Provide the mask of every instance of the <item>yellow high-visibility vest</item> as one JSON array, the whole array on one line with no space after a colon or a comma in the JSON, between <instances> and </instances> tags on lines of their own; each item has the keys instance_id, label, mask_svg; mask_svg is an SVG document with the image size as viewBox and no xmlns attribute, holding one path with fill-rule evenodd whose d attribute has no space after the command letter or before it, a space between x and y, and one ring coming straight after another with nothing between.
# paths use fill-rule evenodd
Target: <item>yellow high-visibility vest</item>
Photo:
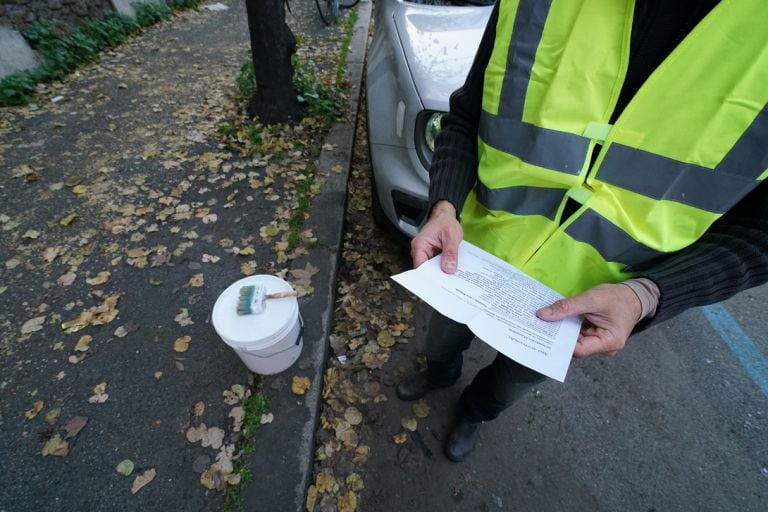
<instances>
[{"instance_id":1,"label":"yellow high-visibility vest","mask_svg":"<svg viewBox=\"0 0 768 512\"><path fill-rule=\"evenodd\" d=\"M611 127L610 122L627 70L634 0L500 0L495 46L485 72L478 145L478 181L461 212L465 239L500 257L564 295L577 294L597 284L622 281L659 258L692 244L711 224L768 176L768 0L722 0L690 33L643 84ZM569 197L581 204L575 213L563 219L563 209Z\"/></svg>"}]
</instances>

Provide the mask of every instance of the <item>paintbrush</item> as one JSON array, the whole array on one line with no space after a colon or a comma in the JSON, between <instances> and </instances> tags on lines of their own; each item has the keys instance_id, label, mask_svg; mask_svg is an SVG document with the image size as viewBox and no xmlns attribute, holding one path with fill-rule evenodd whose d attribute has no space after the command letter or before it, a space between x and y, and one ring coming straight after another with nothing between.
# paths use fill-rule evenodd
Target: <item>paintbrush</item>
<instances>
[{"instance_id":1,"label":"paintbrush","mask_svg":"<svg viewBox=\"0 0 768 512\"><path fill-rule=\"evenodd\" d=\"M269 299L276 299L290 297L296 297L298 293L294 290L266 293L266 287L260 285L251 285L240 287L239 296L237 303L237 315L259 314L263 312L266 306L265 301Z\"/></svg>"}]
</instances>

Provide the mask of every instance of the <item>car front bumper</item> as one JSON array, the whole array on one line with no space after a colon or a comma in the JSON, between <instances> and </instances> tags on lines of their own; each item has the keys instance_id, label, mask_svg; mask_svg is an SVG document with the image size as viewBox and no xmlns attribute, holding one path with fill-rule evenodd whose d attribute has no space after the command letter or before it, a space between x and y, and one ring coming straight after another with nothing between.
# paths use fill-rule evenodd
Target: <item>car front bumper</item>
<instances>
[{"instance_id":1,"label":"car front bumper","mask_svg":"<svg viewBox=\"0 0 768 512\"><path fill-rule=\"evenodd\" d=\"M370 146L371 158L376 189L382 210L390 222L403 233L411 237L416 235L426 216L428 203L428 179L425 171L414 148L399 147L372 143Z\"/></svg>"}]
</instances>

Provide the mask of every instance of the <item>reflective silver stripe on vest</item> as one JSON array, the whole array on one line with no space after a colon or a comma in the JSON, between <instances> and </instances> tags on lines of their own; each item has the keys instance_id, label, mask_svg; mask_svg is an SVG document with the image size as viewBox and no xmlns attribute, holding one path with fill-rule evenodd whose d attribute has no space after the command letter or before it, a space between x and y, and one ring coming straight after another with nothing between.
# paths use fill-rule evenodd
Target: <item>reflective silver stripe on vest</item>
<instances>
[{"instance_id":1,"label":"reflective silver stripe on vest","mask_svg":"<svg viewBox=\"0 0 768 512\"><path fill-rule=\"evenodd\" d=\"M569 226L565 229L565 233L576 240L590 245L598 251L605 261L622 263L630 267L642 267L669 254L655 250L639 243L621 229L593 210L588 209L583 213Z\"/></svg>"},{"instance_id":2,"label":"reflective silver stripe on vest","mask_svg":"<svg viewBox=\"0 0 768 512\"><path fill-rule=\"evenodd\" d=\"M529 164L573 175L577 175L582 168L590 143L589 139L570 133L540 127L514 119L500 117L483 111L480 116L479 135L486 144L500 151L512 155Z\"/></svg>"},{"instance_id":3,"label":"reflective silver stripe on vest","mask_svg":"<svg viewBox=\"0 0 768 512\"><path fill-rule=\"evenodd\" d=\"M748 179L693 164L686 163L639 149L613 143L608 149L596 177L605 182L638 193L656 200L667 200L689 205L702 210L718 213L723 213L729 209L760 182L754 180L759 173Z\"/></svg>"},{"instance_id":4,"label":"reflective silver stripe on vest","mask_svg":"<svg viewBox=\"0 0 768 512\"><path fill-rule=\"evenodd\" d=\"M768 105L765 105L741 137L717 166L715 170L749 179L757 179L768 167Z\"/></svg>"},{"instance_id":5,"label":"reflective silver stripe on vest","mask_svg":"<svg viewBox=\"0 0 768 512\"><path fill-rule=\"evenodd\" d=\"M523 109L527 90L537 50L543 34L545 24L551 4L551 0L520 0L517 9L507 55L506 71L501 89L498 115L522 120Z\"/></svg>"},{"instance_id":6,"label":"reflective silver stripe on vest","mask_svg":"<svg viewBox=\"0 0 768 512\"><path fill-rule=\"evenodd\" d=\"M519 0L508 50L505 74L501 88L497 115L482 111L478 133L485 143L498 150L512 155L529 164L574 175L578 174L583 165L589 145L589 140L578 135L538 127L522 121L525 99L538 47L542 37L546 20L551 6L552 0Z\"/></svg>"},{"instance_id":7,"label":"reflective silver stripe on vest","mask_svg":"<svg viewBox=\"0 0 768 512\"><path fill-rule=\"evenodd\" d=\"M565 189L518 186L493 189L487 187L482 182L478 181L477 186L477 199L486 209L506 212L519 215L541 215L554 220L559 207L566 193Z\"/></svg>"}]
</instances>

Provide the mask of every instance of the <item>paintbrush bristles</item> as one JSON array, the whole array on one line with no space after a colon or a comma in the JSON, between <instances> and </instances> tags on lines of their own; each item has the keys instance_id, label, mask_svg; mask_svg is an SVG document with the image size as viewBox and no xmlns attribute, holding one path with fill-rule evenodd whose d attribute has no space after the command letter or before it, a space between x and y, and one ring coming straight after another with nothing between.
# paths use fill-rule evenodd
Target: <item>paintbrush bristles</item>
<instances>
[{"instance_id":1,"label":"paintbrush bristles","mask_svg":"<svg viewBox=\"0 0 768 512\"><path fill-rule=\"evenodd\" d=\"M253 313L252 305L254 301L255 291L255 286L245 286L240 288L239 293L239 297L237 303L237 315L247 315Z\"/></svg>"},{"instance_id":2,"label":"paintbrush bristles","mask_svg":"<svg viewBox=\"0 0 768 512\"><path fill-rule=\"evenodd\" d=\"M263 312L265 307L264 301L267 299L275 299L298 296L296 290L267 293L264 286L256 286L250 285L241 287L239 291L239 297L237 303L237 314L242 315L259 314Z\"/></svg>"}]
</instances>

